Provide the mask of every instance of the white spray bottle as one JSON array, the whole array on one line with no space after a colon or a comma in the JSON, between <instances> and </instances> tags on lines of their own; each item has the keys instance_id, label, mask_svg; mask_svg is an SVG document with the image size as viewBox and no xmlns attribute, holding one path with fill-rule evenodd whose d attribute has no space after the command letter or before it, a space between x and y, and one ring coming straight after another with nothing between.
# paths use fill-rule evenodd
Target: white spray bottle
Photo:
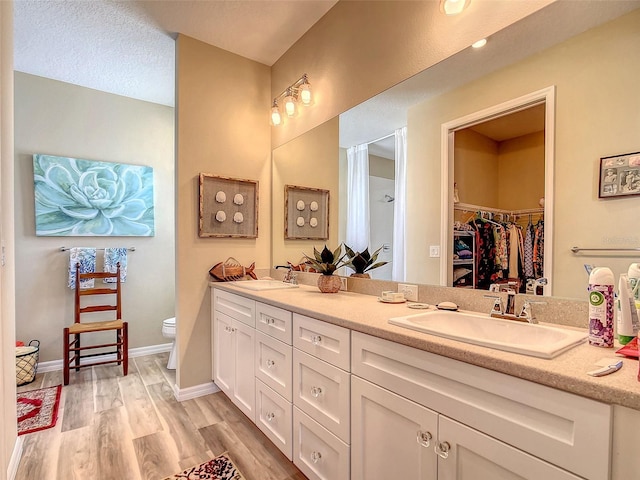
<instances>
[{"instance_id":1,"label":"white spray bottle","mask_svg":"<svg viewBox=\"0 0 640 480\"><path fill-rule=\"evenodd\" d=\"M630 287L630 283L628 278L628 274L621 274L619 279L617 307L617 322L616 327L619 342L624 345L628 343L637 335L638 329L638 316L634 298Z\"/></svg>"},{"instance_id":2,"label":"white spray bottle","mask_svg":"<svg viewBox=\"0 0 640 480\"><path fill-rule=\"evenodd\" d=\"M605 347L613 347L614 342L613 333L614 309L614 284L615 280L612 271L606 267L596 267L591 272L589 276L589 337L588 341L590 345Z\"/></svg>"}]
</instances>

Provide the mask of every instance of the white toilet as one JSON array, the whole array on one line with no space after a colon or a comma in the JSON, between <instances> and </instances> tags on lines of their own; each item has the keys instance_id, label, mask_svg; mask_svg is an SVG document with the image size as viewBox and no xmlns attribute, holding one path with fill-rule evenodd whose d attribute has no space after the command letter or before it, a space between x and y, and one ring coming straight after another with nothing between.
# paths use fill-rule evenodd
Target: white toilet
<instances>
[{"instance_id":1,"label":"white toilet","mask_svg":"<svg viewBox=\"0 0 640 480\"><path fill-rule=\"evenodd\" d=\"M176 369L176 343L175 339L176 335L176 320L174 316L173 318L169 318L163 321L162 331L163 337L172 339L172 346L167 365L167 369Z\"/></svg>"}]
</instances>

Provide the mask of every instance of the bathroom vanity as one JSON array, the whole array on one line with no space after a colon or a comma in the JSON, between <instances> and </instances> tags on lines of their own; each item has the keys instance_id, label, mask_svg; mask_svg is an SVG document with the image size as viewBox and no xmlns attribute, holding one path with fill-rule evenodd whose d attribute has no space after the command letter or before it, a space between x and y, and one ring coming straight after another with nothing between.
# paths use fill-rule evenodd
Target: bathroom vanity
<instances>
[{"instance_id":1,"label":"bathroom vanity","mask_svg":"<svg viewBox=\"0 0 640 480\"><path fill-rule=\"evenodd\" d=\"M333 295L320 293L315 287L302 286L294 291L250 291L218 282L211 287L212 310L213 380L223 391L307 477L317 480L396 478L419 479L617 479L637 468L634 440L640 415L640 388L636 379L637 362L629 360L617 376L596 378L585 375L601 357L613 353L583 344L549 360L505 352L412 331L389 323L387 319L412 313L406 304L382 304L373 296L343 292Z\"/></svg>"}]
</instances>

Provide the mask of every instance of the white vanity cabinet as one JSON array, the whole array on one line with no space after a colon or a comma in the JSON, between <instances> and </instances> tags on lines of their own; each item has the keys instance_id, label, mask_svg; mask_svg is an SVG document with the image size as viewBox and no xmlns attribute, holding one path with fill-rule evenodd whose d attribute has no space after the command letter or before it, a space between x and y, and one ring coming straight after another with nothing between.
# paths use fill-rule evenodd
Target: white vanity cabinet
<instances>
[{"instance_id":1,"label":"white vanity cabinet","mask_svg":"<svg viewBox=\"0 0 640 480\"><path fill-rule=\"evenodd\" d=\"M359 333L352 332L352 478L371 480L389 478L375 473L382 470L380 456L386 450L394 463L402 463L410 478L447 480L542 479L568 480L573 479L605 480L610 478L611 406L509 376ZM370 437L373 432L384 445L379 447ZM383 431L380 422L387 422Z\"/></svg>"},{"instance_id":2,"label":"white vanity cabinet","mask_svg":"<svg viewBox=\"0 0 640 480\"><path fill-rule=\"evenodd\" d=\"M213 380L217 385L248 418L255 422L255 390L254 367L255 321L255 301L236 295L216 289L212 289L212 310L213 314L212 337L213 352L212 359Z\"/></svg>"},{"instance_id":3,"label":"white vanity cabinet","mask_svg":"<svg viewBox=\"0 0 640 480\"><path fill-rule=\"evenodd\" d=\"M256 414L255 423L265 434L283 453L291 461L293 457L292 399L292 312L258 302L256 302L256 328L255 361L256 389Z\"/></svg>"},{"instance_id":4,"label":"white vanity cabinet","mask_svg":"<svg viewBox=\"0 0 640 480\"><path fill-rule=\"evenodd\" d=\"M309 478L315 480L349 480L350 474L350 330L299 314L293 314L293 397L294 463Z\"/></svg>"}]
</instances>

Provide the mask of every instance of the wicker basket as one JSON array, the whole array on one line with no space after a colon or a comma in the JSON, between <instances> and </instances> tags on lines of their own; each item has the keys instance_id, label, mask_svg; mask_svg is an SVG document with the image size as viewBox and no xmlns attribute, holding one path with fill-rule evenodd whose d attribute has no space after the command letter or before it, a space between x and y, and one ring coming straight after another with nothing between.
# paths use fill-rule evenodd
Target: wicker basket
<instances>
[{"instance_id":1,"label":"wicker basket","mask_svg":"<svg viewBox=\"0 0 640 480\"><path fill-rule=\"evenodd\" d=\"M40 342L37 340L30 341L28 346L16 347L16 378L17 386L25 385L34 381L36 376L37 366L39 354L39 348Z\"/></svg>"}]
</instances>

